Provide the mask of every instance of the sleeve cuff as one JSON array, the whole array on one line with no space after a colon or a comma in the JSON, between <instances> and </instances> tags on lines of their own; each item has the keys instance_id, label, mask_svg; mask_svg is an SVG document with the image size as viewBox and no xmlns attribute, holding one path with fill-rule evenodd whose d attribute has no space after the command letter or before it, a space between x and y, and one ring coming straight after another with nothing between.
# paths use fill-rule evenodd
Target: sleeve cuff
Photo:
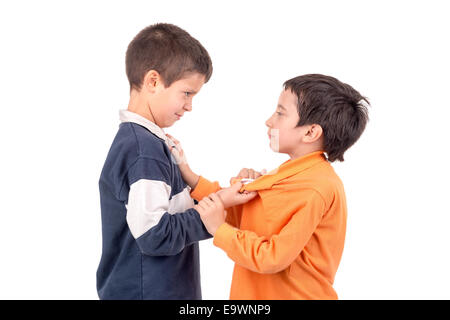
<instances>
[{"instance_id":1,"label":"sleeve cuff","mask_svg":"<svg viewBox=\"0 0 450 320\"><path fill-rule=\"evenodd\" d=\"M223 223L216 231L214 235L213 244L228 253L231 248L232 241L233 239L235 234L237 233L238 229L232 226L227 223Z\"/></svg>"},{"instance_id":2,"label":"sleeve cuff","mask_svg":"<svg viewBox=\"0 0 450 320\"><path fill-rule=\"evenodd\" d=\"M221 189L220 185L216 182L211 182L205 178L201 176L200 176L196 187L192 190L190 194L192 198L198 201L199 201L210 194L215 192Z\"/></svg>"}]
</instances>

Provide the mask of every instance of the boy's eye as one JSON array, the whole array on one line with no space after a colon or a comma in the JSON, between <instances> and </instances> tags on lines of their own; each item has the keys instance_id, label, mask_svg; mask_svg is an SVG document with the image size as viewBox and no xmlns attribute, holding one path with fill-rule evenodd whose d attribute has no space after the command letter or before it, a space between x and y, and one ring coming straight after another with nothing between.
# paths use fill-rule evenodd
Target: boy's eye
<instances>
[{"instance_id":1,"label":"boy's eye","mask_svg":"<svg viewBox=\"0 0 450 320\"><path fill-rule=\"evenodd\" d=\"M185 96L188 97L190 97L188 96L192 93L188 92L184 92Z\"/></svg>"},{"instance_id":2,"label":"boy's eye","mask_svg":"<svg viewBox=\"0 0 450 320\"><path fill-rule=\"evenodd\" d=\"M276 114L278 115L282 115L282 113L277 111Z\"/></svg>"}]
</instances>

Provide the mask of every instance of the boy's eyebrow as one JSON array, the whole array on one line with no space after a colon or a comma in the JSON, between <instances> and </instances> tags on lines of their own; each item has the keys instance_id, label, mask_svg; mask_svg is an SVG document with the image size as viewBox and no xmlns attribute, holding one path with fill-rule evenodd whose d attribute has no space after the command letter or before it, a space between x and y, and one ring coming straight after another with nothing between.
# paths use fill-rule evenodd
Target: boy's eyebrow
<instances>
[{"instance_id":1,"label":"boy's eyebrow","mask_svg":"<svg viewBox=\"0 0 450 320\"><path fill-rule=\"evenodd\" d=\"M287 110L283 105L279 104L278 103L278 108L280 108L284 110L284 111L288 111Z\"/></svg>"}]
</instances>

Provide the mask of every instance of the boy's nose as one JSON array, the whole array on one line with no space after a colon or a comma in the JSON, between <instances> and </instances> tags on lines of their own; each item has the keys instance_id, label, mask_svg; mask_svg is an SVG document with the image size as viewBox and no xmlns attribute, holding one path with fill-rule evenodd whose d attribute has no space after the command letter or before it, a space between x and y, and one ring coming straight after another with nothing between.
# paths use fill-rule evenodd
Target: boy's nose
<instances>
[{"instance_id":1,"label":"boy's nose","mask_svg":"<svg viewBox=\"0 0 450 320\"><path fill-rule=\"evenodd\" d=\"M270 128L271 127L271 123L270 122L271 118L270 117L267 121L266 119L265 125Z\"/></svg>"},{"instance_id":2,"label":"boy's nose","mask_svg":"<svg viewBox=\"0 0 450 320\"><path fill-rule=\"evenodd\" d=\"M186 104L184 107L185 110L189 112L192 111L192 104Z\"/></svg>"}]
</instances>

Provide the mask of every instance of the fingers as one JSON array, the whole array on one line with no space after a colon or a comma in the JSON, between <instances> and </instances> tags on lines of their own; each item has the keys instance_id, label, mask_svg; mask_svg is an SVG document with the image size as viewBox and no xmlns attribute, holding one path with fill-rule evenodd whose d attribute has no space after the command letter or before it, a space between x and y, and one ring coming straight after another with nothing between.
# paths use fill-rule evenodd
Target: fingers
<instances>
[{"instance_id":1,"label":"fingers","mask_svg":"<svg viewBox=\"0 0 450 320\"><path fill-rule=\"evenodd\" d=\"M209 195L209 196L212 201L216 206L224 208L223 207L223 203L221 199L217 194L213 193Z\"/></svg>"},{"instance_id":2,"label":"fingers","mask_svg":"<svg viewBox=\"0 0 450 320\"><path fill-rule=\"evenodd\" d=\"M214 205L214 203L209 196L208 197L204 197L202 200L202 202L203 202L205 206L210 207Z\"/></svg>"},{"instance_id":3,"label":"fingers","mask_svg":"<svg viewBox=\"0 0 450 320\"><path fill-rule=\"evenodd\" d=\"M181 145L179 141L169 134L166 134L166 136L176 145L169 148L172 150L174 148L180 150L178 151L182 151Z\"/></svg>"},{"instance_id":4,"label":"fingers","mask_svg":"<svg viewBox=\"0 0 450 320\"><path fill-rule=\"evenodd\" d=\"M172 136L170 134L166 134L166 136L170 138L175 144L179 144L180 142Z\"/></svg>"},{"instance_id":5,"label":"fingers","mask_svg":"<svg viewBox=\"0 0 450 320\"><path fill-rule=\"evenodd\" d=\"M225 222L226 214L222 203L218 195L213 193L207 197L203 198L195 208L196 208L199 214L203 224L208 232L212 235L214 235L219 226Z\"/></svg>"},{"instance_id":6,"label":"fingers","mask_svg":"<svg viewBox=\"0 0 450 320\"><path fill-rule=\"evenodd\" d=\"M165 134L171 142L168 143L170 152L171 152L174 157L175 162L179 165L187 164L187 160L183 149L179 141L169 134ZM171 144L173 143L174 145Z\"/></svg>"},{"instance_id":7,"label":"fingers","mask_svg":"<svg viewBox=\"0 0 450 320\"><path fill-rule=\"evenodd\" d=\"M256 197L258 193L255 191L251 191L253 192L248 192L239 194L239 198L237 200L237 204L242 204L246 203Z\"/></svg>"},{"instance_id":8,"label":"fingers","mask_svg":"<svg viewBox=\"0 0 450 320\"><path fill-rule=\"evenodd\" d=\"M223 207L223 203L221 199L217 194L213 193L208 196L209 197L204 197L198 204L200 207L206 210L206 209L214 207Z\"/></svg>"},{"instance_id":9,"label":"fingers","mask_svg":"<svg viewBox=\"0 0 450 320\"><path fill-rule=\"evenodd\" d=\"M230 189L234 191L235 192L239 192L243 185L241 181L238 181L234 183L230 186Z\"/></svg>"},{"instance_id":10,"label":"fingers","mask_svg":"<svg viewBox=\"0 0 450 320\"><path fill-rule=\"evenodd\" d=\"M246 201L248 201L252 199L257 196L258 193L255 191L250 191L252 192L246 191L245 193L241 194L242 196L245 200Z\"/></svg>"},{"instance_id":11,"label":"fingers","mask_svg":"<svg viewBox=\"0 0 450 320\"><path fill-rule=\"evenodd\" d=\"M266 170L264 169L263 168L262 172L255 171L254 169L244 168L242 168L237 177L238 178L246 178L255 179L266 173Z\"/></svg>"},{"instance_id":12,"label":"fingers","mask_svg":"<svg viewBox=\"0 0 450 320\"><path fill-rule=\"evenodd\" d=\"M201 202L200 200L196 206L203 210L204 211L205 209L206 211L208 207L206 203L202 200Z\"/></svg>"},{"instance_id":13,"label":"fingers","mask_svg":"<svg viewBox=\"0 0 450 320\"><path fill-rule=\"evenodd\" d=\"M248 170L247 168L243 168L243 170L242 168L238 174L237 178L249 178L248 173L249 175Z\"/></svg>"}]
</instances>

